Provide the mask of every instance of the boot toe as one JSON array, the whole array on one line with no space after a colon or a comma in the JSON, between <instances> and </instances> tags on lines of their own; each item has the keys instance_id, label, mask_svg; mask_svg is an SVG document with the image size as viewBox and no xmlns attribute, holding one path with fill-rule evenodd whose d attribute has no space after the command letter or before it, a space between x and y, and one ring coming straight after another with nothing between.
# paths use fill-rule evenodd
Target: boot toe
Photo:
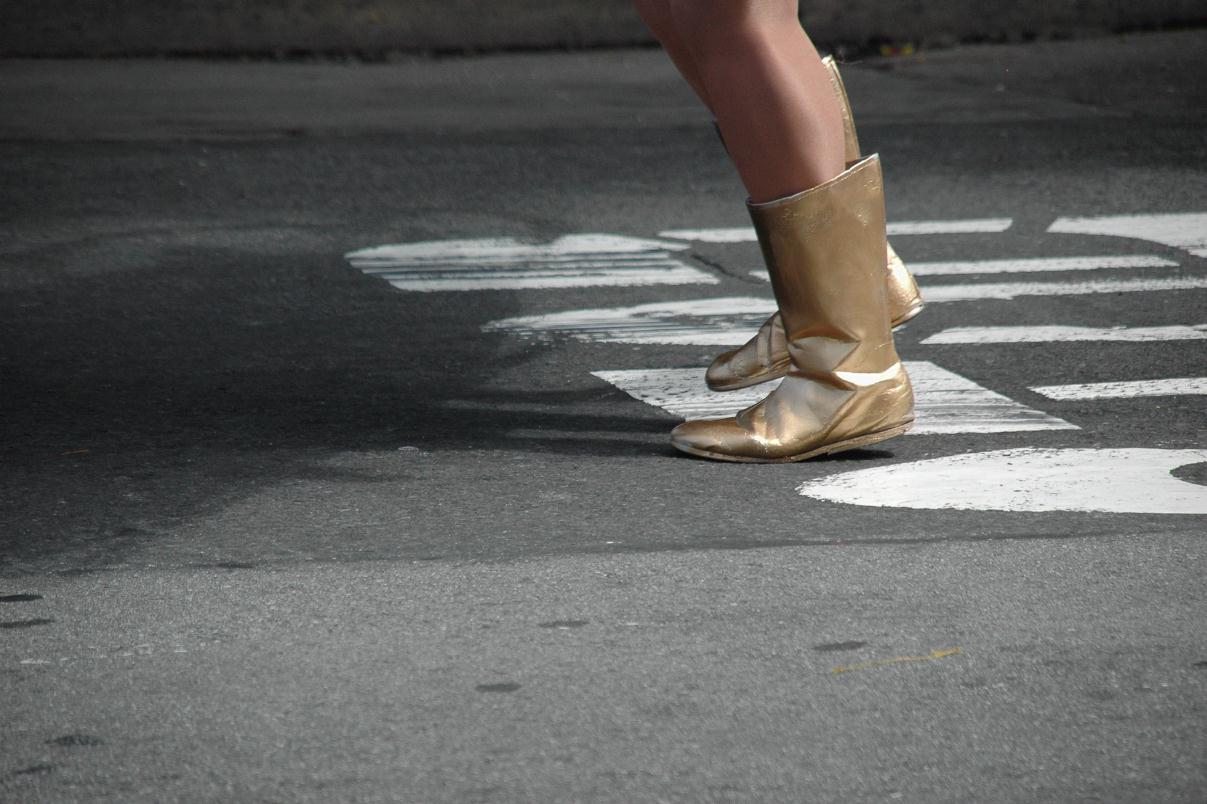
<instances>
[{"instance_id":1,"label":"boot toe","mask_svg":"<svg viewBox=\"0 0 1207 804\"><path fill-rule=\"evenodd\" d=\"M671 433L671 445L681 451L698 456L722 460L744 461L758 460L763 450L754 445L750 432L739 425L734 418L709 420L696 420L684 422L674 428Z\"/></svg>"},{"instance_id":2,"label":"boot toe","mask_svg":"<svg viewBox=\"0 0 1207 804\"><path fill-rule=\"evenodd\" d=\"M734 391L778 379L786 374L791 363L787 358L769 366L760 362L750 354L750 348L739 348L719 355L707 369L705 375L705 381L708 388L713 391Z\"/></svg>"},{"instance_id":3,"label":"boot toe","mask_svg":"<svg viewBox=\"0 0 1207 804\"><path fill-rule=\"evenodd\" d=\"M739 350L730 350L716 357L706 371L705 377L706 385L712 390L724 390L745 379L735 371L733 361Z\"/></svg>"}]
</instances>

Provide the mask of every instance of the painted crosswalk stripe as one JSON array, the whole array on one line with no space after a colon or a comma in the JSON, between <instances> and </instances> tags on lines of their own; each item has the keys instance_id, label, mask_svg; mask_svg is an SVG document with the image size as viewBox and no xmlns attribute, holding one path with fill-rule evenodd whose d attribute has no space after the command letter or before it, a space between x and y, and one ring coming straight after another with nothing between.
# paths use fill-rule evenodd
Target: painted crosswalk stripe
<instances>
[{"instance_id":1,"label":"painted crosswalk stripe","mask_svg":"<svg viewBox=\"0 0 1207 804\"><path fill-rule=\"evenodd\" d=\"M355 251L345 255L354 268L387 281L396 288L419 292L564 288L574 287L717 284L720 280L675 258L674 253L688 248L682 243L600 234L565 235L547 244L532 244L510 238L432 241L389 245Z\"/></svg>"},{"instance_id":2,"label":"painted crosswalk stripe","mask_svg":"<svg viewBox=\"0 0 1207 804\"><path fill-rule=\"evenodd\" d=\"M579 340L604 343L731 346L744 344L775 309L774 299L755 297L727 297L652 303L622 307L582 309L494 321L483 326L484 331L507 332L525 338L572 337ZM1204 337L1203 327L1170 327L1115 329L1043 326L953 329L926 339L925 344L960 343L996 343L1088 340L1125 341L1162 340L1196 340ZM1206 288L1207 279L1199 278L1163 280L1105 281L1085 283L1038 283L932 286L923 288L925 301L935 303L979 299L1010 299L1022 295L1065 295L1070 294L1153 291Z\"/></svg>"},{"instance_id":3,"label":"painted crosswalk stripe","mask_svg":"<svg viewBox=\"0 0 1207 804\"><path fill-rule=\"evenodd\" d=\"M512 318L489 323L482 328L486 331L503 331L522 337L566 336L590 342L640 344L693 344L717 346L740 345L754 335L760 325L775 309L775 302L769 298L747 297L728 297L652 303L627 307L582 309L550 314Z\"/></svg>"},{"instance_id":4,"label":"painted crosswalk stripe","mask_svg":"<svg viewBox=\"0 0 1207 804\"><path fill-rule=\"evenodd\" d=\"M757 242L757 237L752 227L728 227L726 228L684 229L665 230L658 233L659 237L690 241L709 243L734 243Z\"/></svg>"},{"instance_id":5,"label":"painted crosswalk stripe","mask_svg":"<svg viewBox=\"0 0 1207 804\"><path fill-rule=\"evenodd\" d=\"M964 284L928 286L922 288L923 297L927 303L938 303L975 300L1010 300L1023 296L1057 296L1138 292L1156 292L1180 290L1207 289L1207 277L1193 277L1143 280L1101 280L1080 282Z\"/></svg>"},{"instance_id":6,"label":"painted crosswalk stripe","mask_svg":"<svg viewBox=\"0 0 1207 804\"><path fill-rule=\"evenodd\" d=\"M1043 512L1064 511L1161 514L1207 514L1207 488L1181 480L1170 473L1181 467L1207 461L1207 450L1168 450L1145 448L1105 449L1054 449L1026 448L947 456L839 473L801 483L796 489L800 495L828 501L864 506L942 509Z\"/></svg>"},{"instance_id":7,"label":"painted crosswalk stripe","mask_svg":"<svg viewBox=\"0 0 1207 804\"><path fill-rule=\"evenodd\" d=\"M887 233L889 237L911 235L999 233L1009 229L1013 221L1009 218L993 218L989 219L969 219L895 222L887 224ZM676 229L659 232L659 237L707 243L733 243L756 242L757 238L752 227L726 227L724 228Z\"/></svg>"},{"instance_id":8,"label":"painted crosswalk stripe","mask_svg":"<svg viewBox=\"0 0 1207 804\"><path fill-rule=\"evenodd\" d=\"M1061 270L1101 270L1109 268L1178 268L1178 263L1149 255L1133 255L1109 257L1073 257L1029 258L1022 260L973 260L953 262L909 262L910 272L916 276L956 276L978 274L1000 274L1054 272ZM770 277L764 268L759 268L749 273L754 278L770 282ZM1021 297L1031 293L1020 293Z\"/></svg>"},{"instance_id":9,"label":"painted crosswalk stripe","mask_svg":"<svg viewBox=\"0 0 1207 804\"><path fill-rule=\"evenodd\" d=\"M1044 386L1032 387L1030 390L1049 398L1062 401L1193 395L1207 395L1207 377L1186 377L1146 380Z\"/></svg>"},{"instance_id":10,"label":"painted crosswalk stripe","mask_svg":"<svg viewBox=\"0 0 1207 804\"><path fill-rule=\"evenodd\" d=\"M1191 326L1129 327L1103 328L1051 325L949 328L920 341L924 345L1041 343L1087 341L1092 342L1151 342L1193 340L1207 340L1207 324Z\"/></svg>"},{"instance_id":11,"label":"painted crosswalk stripe","mask_svg":"<svg viewBox=\"0 0 1207 804\"><path fill-rule=\"evenodd\" d=\"M1005 273L1080 271L1110 269L1129 269L1177 267L1178 263L1151 255L1127 255L1123 256L1097 256L1050 258L1035 258L938 262L910 262L907 267L916 276L938 276Z\"/></svg>"},{"instance_id":12,"label":"painted crosswalk stripe","mask_svg":"<svg viewBox=\"0 0 1207 804\"><path fill-rule=\"evenodd\" d=\"M1197 256L1207 257L1207 213L1175 213L1165 214L1082 217L1061 217L1047 229L1052 233L1102 235L1144 240L1186 250Z\"/></svg>"},{"instance_id":13,"label":"painted crosswalk stripe","mask_svg":"<svg viewBox=\"0 0 1207 804\"><path fill-rule=\"evenodd\" d=\"M905 365L914 385L916 396L916 421L911 433L916 435L1061 430L1078 429L1075 425L1037 410L1031 409L959 375L924 361L906 361ZM595 376L612 384L632 397L685 419L726 417L762 399L775 385L771 383L737 391L719 393L709 391L704 385L704 369L690 368L591 372Z\"/></svg>"},{"instance_id":14,"label":"painted crosswalk stripe","mask_svg":"<svg viewBox=\"0 0 1207 804\"><path fill-rule=\"evenodd\" d=\"M1012 218L987 218L985 219L971 219L889 222L887 226L887 236L918 235L941 235L995 233L1007 231L1013 224Z\"/></svg>"}]
</instances>

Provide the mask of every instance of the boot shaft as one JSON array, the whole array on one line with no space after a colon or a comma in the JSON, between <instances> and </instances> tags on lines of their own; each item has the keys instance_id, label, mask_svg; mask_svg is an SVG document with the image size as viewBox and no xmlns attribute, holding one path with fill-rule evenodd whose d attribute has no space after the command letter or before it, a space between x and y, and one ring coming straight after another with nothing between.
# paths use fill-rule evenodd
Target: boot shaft
<instances>
[{"instance_id":1,"label":"boot shaft","mask_svg":"<svg viewBox=\"0 0 1207 804\"><path fill-rule=\"evenodd\" d=\"M748 204L786 332L791 356L798 372L817 377L839 371L872 375L891 369L898 361L892 341L885 288L885 218L882 175L877 155L860 161L829 182L798 194L763 204Z\"/></svg>"}]
</instances>

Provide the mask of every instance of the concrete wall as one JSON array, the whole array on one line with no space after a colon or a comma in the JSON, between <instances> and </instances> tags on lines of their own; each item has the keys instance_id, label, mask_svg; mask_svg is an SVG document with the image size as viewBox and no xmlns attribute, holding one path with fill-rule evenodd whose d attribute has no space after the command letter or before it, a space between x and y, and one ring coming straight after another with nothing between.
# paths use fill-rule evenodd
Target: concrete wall
<instances>
[{"instance_id":1,"label":"concrete wall","mask_svg":"<svg viewBox=\"0 0 1207 804\"><path fill-rule=\"evenodd\" d=\"M651 41L626 0L278 0L3 0L3 23L0 27L0 56L206 54L213 55L323 53L387 54L393 52L487 50L507 48L603 46ZM857 46L884 41L944 44L959 41L1081 34L1117 30L1207 23L1207 3L1203 0L1030 0L1008 4L974 0L805 0L803 18L816 41L829 47L841 42Z\"/></svg>"}]
</instances>

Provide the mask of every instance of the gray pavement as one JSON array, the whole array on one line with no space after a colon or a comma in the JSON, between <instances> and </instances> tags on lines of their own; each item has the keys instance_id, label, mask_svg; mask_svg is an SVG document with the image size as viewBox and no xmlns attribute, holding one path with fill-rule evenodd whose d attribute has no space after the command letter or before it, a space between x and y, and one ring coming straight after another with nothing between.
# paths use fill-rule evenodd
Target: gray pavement
<instances>
[{"instance_id":1,"label":"gray pavement","mask_svg":"<svg viewBox=\"0 0 1207 804\"><path fill-rule=\"evenodd\" d=\"M741 190L702 114L658 52L614 51L368 65L6 61L0 69L0 389L0 557L0 800L797 801L1199 801L1207 788L1204 516L1141 511L1010 511L860 506L798 495L797 485L836 475L1002 449L1207 451L1203 395L1056 400L1032 389L1051 385L1207 377L1202 339L933 345L928 338L968 326L1176 328L1207 324L1207 262L1193 244L1050 231L1055 220L1147 215L1145 226L1207 211L1202 31L1074 42L959 49L846 67L865 150L883 154L891 222L1010 220L1002 231L900 235L893 240L910 264L1111 256L1117 267L920 278L936 299L954 285L1154 281L1153 287L935 303L897 335L901 352L1078 429L917 434L827 460L787 466L729 466L679 457L665 443L676 417L590 372L701 368L721 347L702 343L622 343L482 330L501 319L734 297L771 299L752 243L684 240L675 258L715 283L409 293L350 268L344 253L380 245L510 236L540 243L581 231L649 239L666 230L744 227ZM1206 461L1175 469L1187 490L1207 484Z\"/></svg>"},{"instance_id":2,"label":"gray pavement","mask_svg":"<svg viewBox=\"0 0 1207 804\"><path fill-rule=\"evenodd\" d=\"M503 50L635 46L654 43L630 0L496 0L487 4L470 0L409 0L405 3L357 0L175 0L169 6L147 0L102 4L85 0L10 0L5 6L5 25L0 28L0 57L116 57L170 55L233 56L357 54L380 59L407 53L477 53ZM932 45L968 41L1017 41L1202 25L1207 18L1200 0L1149 0L1143 4L1118 0L1037 0L991 5L971 0L913 3L906 12L877 0L814 0L801 4L802 20L817 42L867 47L886 42Z\"/></svg>"}]
</instances>

